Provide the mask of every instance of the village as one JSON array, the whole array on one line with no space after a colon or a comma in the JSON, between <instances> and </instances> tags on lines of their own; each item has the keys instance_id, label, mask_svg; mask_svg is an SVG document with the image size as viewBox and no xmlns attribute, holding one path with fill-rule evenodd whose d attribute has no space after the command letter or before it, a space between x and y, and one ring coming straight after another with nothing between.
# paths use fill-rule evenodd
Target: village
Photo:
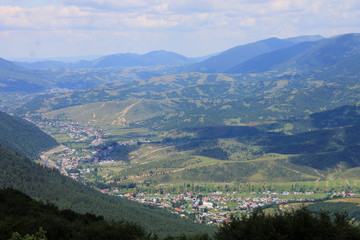
<instances>
[{"instance_id":1,"label":"village","mask_svg":"<svg viewBox=\"0 0 360 240\"><path fill-rule=\"evenodd\" d=\"M150 192L139 192L134 186L130 188L120 188L116 186L109 186L105 184L92 185L103 193L112 195L155 207L167 209L173 213L185 218L189 218L195 221L206 224L220 224L229 220L231 215L240 216L243 214L249 214L256 208L260 207L265 208L270 206L290 203L295 202L299 203L312 202L319 200L318 196L313 191L301 192L291 192L285 191L281 192L269 191L257 192L253 191L249 192L225 192L221 191L207 192L201 192L186 191L182 193L163 192L159 191ZM52 163L63 174L70 177L79 182L85 184L89 183L89 177L94 175L103 180L103 176L97 176L98 169L95 165L101 166L116 163L110 156L114 148L114 143L109 145L104 139L104 129L83 126L77 123L67 122L49 122L39 123L59 129L59 134L64 134L72 141L78 143L77 148L70 148L65 146L51 156L42 157L43 164ZM128 141L117 141L115 144L122 146L129 146L141 143L149 143L149 140L139 139L133 139ZM340 191L329 193L333 197L353 197L356 195L351 192Z\"/></svg>"},{"instance_id":2,"label":"village","mask_svg":"<svg viewBox=\"0 0 360 240\"><path fill-rule=\"evenodd\" d=\"M290 203L310 203L321 200L313 198L314 192L307 192L303 193L299 192L283 192L281 193L268 191L264 192L255 192L245 193L231 192L233 193L219 191L206 193L197 193L191 192L172 194L170 193L164 194L134 193L119 194L117 189L109 193L109 188L101 191L105 193L121 197L144 204L155 206L161 208L169 209L172 213L180 215L182 217L186 217L198 222L208 224L214 224L218 225L230 220L231 216L239 217L244 214L249 214L257 207L265 208L276 205L282 205ZM332 197L354 197L356 194L343 192L332 193ZM294 199L289 196L300 196Z\"/></svg>"},{"instance_id":3,"label":"village","mask_svg":"<svg viewBox=\"0 0 360 240\"><path fill-rule=\"evenodd\" d=\"M223 194L223 192L211 192L207 194L201 193L186 192L188 193L173 195L169 193L164 195L142 193L136 194L132 194L116 195L144 204L148 204L156 206L160 208L168 208L172 213L180 215L182 217L189 217L202 223L211 224L219 224L229 220L231 215L236 215L247 214L257 207L263 207L270 204L275 204L286 203L290 201L290 199L278 198L271 195L279 193L264 193L270 195L267 197L256 197L257 193L250 193L248 197L236 197L237 192ZM310 198L308 199L298 199L297 202L303 202L316 201Z\"/></svg>"}]
</instances>

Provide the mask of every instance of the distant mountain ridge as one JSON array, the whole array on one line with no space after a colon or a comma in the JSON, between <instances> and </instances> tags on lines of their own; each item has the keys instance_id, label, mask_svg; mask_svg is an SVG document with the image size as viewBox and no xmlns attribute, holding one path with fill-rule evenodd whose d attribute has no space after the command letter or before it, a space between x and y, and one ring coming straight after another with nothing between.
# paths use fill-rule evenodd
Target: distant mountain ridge
<instances>
[{"instance_id":1,"label":"distant mountain ridge","mask_svg":"<svg viewBox=\"0 0 360 240\"><path fill-rule=\"evenodd\" d=\"M229 69L249 59L264 53L291 46L300 42L309 41L316 41L322 39L323 37L319 35L312 35L308 36L302 36L289 38L285 39L271 38L235 47L218 54L214 54L201 58L189 58L176 53L163 50L153 51L145 54L127 53L120 53L108 55L91 60L82 60L73 63L69 63L53 60L40 61L28 63L26 62L15 62L18 64L29 69L38 70L53 69L57 69L61 68L68 69L97 68L126 67L165 65L174 65L191 64L182 71L190 72L193 71L197 72L214 73L224 72Z\"/></svg>"},{"instance_id":2,"label":"distant mountain ridge","mask_svg":"<svg viewBox=\"0 0 360 240\"><path fill-rule=\"evenodd\" d=\"M228 70L227 73L256 73L274 70L279 70L294 69L302 71L309 71L331 66L350 57L360 54L360 34L347 34L311 42L302 42L293 46L260 55L242 63Z\"/></svg>"},{"instance_id":3,"label":"distant mountain ridge","mask_svg":"<svg viewBox=\"0 0 360 240\"><path fill-rule=\"evenodd\" d=\"M48 80L39 74L4 59L0 58L0 91L16 92L20 91L35 92L45 89L45 86L49 86Z\"/></svg>"},{"instance_id":4,"label":"distant mountain ridge","mask_svg":"<svg viewBox=\"0 0 360 240\"><path fill-rule=\"evenodd\" d=\"M359 54L360 34L347 34L330 38L324 38L318 35L310 36L303 36L285 39L271 38L235 47L200 62L194 63L202 58L191 59L176 53L164 51L154 51L142 55L133 53L115 54L101 57L91 61L82 61L75 63L65 63L54 61L50 61L30 63L20 63L23 67L5 60L0 60L0 91L13 92L25 92L36 93L56 88L77 90L89 88L110 83L128 82L132 80L144 80L158 76L192 72L240 74L261 73L272 71L281 72L291 71L304 72L315 72L320 69L331 77L339 71L345 74L351 74L358 71L356 62L360 62Z\"/></svg>"},{"instance_id":5,"label":"distant mountain ridge","mask_svg":"<svg viewBox=\"0 0 360 240\"><path fill-rule=\"evenodd\" d=\"M22 62L17 62L17 64L27 68L36 70L53 69L66 68L71 69L94 68L100 68L123 67L134 67L143 66L141 67L160 65L175 65L192 63L198 60L192 58L188 58L182 55L176 53L163 50L159 50L157 51L152 51L148 53L144 54L128 53L120 53L108 55L92 60L83 60L73 63L66 63L58 61L42 61L30 63Z\"/></svg>"},{"instance_id":6,"label":"distant mountain ridge","mask_svg":"<svg viewBox=\"0 0 360 240\"><path fill-rule=\"evenodd\" d=\"M223 52L204 61L190 65L185 71L189 72L194 71L194 72L211 73L220 73L225 72L230 69L242 63L259 55L281 49L289 47L301 42L313 41L317 41L324 38L318 34L313 36L303 36L285 39L274 38L270 38L263 40L247 44L234 47Z\"/></svg>"}]
</instances>

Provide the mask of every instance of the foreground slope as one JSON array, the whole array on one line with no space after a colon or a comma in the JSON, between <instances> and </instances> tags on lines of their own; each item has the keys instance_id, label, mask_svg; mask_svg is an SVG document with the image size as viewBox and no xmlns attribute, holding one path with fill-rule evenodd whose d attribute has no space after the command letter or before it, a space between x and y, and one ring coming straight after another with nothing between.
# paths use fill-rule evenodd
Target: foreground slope
<instances>
[{"instance_id":1,"label":"foreground slope","mask_svg":"<svg viewBox=\"0 0 360 240\"><path fill-rule=\"evenodd\" d=\"M0 190L0 239L14 239L19 236L27 234L32 236L36 235L40 239L97 239L158 239L147 235L143 229L133 224L118 222L107 223L101 217L97 217L91 214L81 215L69 210L60 210L51 204L45 204L41 202L33 200L19 191L10 189ZM271 215L267 215L261 210L256 210L252 215L237 219L233 218L231 222L224 224L216 233L213 239L221 240L236 239L242 238L247 239L259 238L260 239L299 239L358 239L360 236L360 229L349 221L345 214L335 213L334 219L330 214L310 205L310 209L318 214L314 214L305 207L287 212L281 214L277 212ZM181 236L175 238L168 235L165 239L179 239L206 240L211 238L206 235L200 235L192 237ZM343 207L348 204L317 203L317 205L332 207ZM356 204L352 204L352 209L357 208ZM350 209L348 205L346 209Z\"/></svg>"},{"instance_id":2,"label":"foreground slope","mask_svg":"<svg viewBox=\"0 0 360 240\"><path fill-rule=\"evenodd\" d=\"M116 197L103 194L98 191L77 182L65 176L61 175L58 171L42 167L25 159L0 146L0 188L12 188L17 189L36 199L40 199L46 202L51 202L63 209L71 209L80 213L90 213L103 216L108 220L123 220L135 222L146 228L147 230L155 232L161 235L165 235L170 233L179 234L182 232L193 233L208 231L206 226L192 223L194 222L184 220L177 216L165 210L154 209L140 204Z\"/></svg>"},{"instance_id":3,"label":"foreground slope","mask_svg":"<svg viewBox=\"0 0 360 240\"><path fill-rule=\"evenodd\" d=\"M266 240L279 239L290 239L294 240L311 239L327 240L350 239L358 239L360 236L360 230L358 226L355 226L345 219L346 214L336 213L334 219L326 212L322 212L318 215L314 215L307 209L304 207L299 209L286 212L282 214L277 213L273 214L266 214L260 210L255 211L255 213L250 216L245 216L240 219L236 219L224 225L217 233L215 239L221 240L236 239L262 239Z\"/></svg>"},{"instance_id":4,"label":"foreground slope","mask_svg":"<svg viewBox=\"0 0 360 240\"><path fill-rule=\"evenodd\" d=\"M137 225L124 222L113 222L111 223L104 221L103 217L98 217L91 214L79 214L70 210L60 210L51 203L45 204L43 202L34 200L19 191L11 189L2 189L0 192L0 239L14 239L16 235L23 235L30 234L38 236L40 234L45 238L50 240L67 239L92 239L96 240L101 239L150 239L143 229Z\"/></svg>"},{"instance_id":5,"label":"foreground slope","mask_svg":"<svg viewBox=\"0 0 360 240\"><path fill-rule=\"evenodd\" d=\"M20 118L11 116L4 112L0 112L0 144L26 157L35 158L39 156L40 152L47 150L54 147L58 144L55 139L43 132L35 125L27 121Z\"/></svg>"},{"instance_id":6,"label":"foreground slope","mask_svg":"<svg viewBox=\"0 0 360 240\"><path fill-rule=\"evenodd\" d=\"M0 130L8 135L0 137L2 144L0 148L0 188L4 188L8 187L20 190L32 197L47 202L53 202L62 209L70 209L82 213L91 213L104 216L108 221L109 219L132 221L141 224L149 230L154 231L160 234L188 232L193 233L209 230L205 226L194 224L193 222L184 220L177 216L165 210L154 209L116 197L103 194L98 191L77 182L67 177L62 175L56 170L47 168L36 164L28 159L23 157L4 147L3 146L13 147L14 143L10 142L12 135L19 136L16 140L19 151L26 156L27 152L23 149L31 148L26 141L30 141L37 144L35 150L32 154L38 154L46 144L43 145L41 141L43 139L56 144L55 140L51 139L48 135L44 136L40 129L28 122L10 116L3 113L3 121L7 124L0 124ZM16 125L16 130L10 127ZM32 138L27 140L26 136Z\"/></svg>"}]
</instances>

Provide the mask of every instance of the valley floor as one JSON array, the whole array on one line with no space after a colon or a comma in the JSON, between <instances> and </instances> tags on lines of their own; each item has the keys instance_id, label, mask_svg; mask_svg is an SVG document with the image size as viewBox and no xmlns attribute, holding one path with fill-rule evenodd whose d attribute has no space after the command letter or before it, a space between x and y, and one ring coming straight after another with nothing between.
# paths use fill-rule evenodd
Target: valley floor
<instances>
[{"instance_id":1,"label":"valley floor","mask_svg":"<svg viewBox=\"0 0 360 240\"><path fill-rule=\"evenodd\" d=\"M143 153L138 157L130 156L130 161L120 160L114 160L113 152L115 147L133 148L143 144L151 144L150 140L143 136L116 141L116 145L106 143L108 129L68 122L55 123L43 124L39 126L48 130L50 126L58 139L62 140L63 144L41 155L41 163L50 167L55 167L62 173L78 181L96 188L105 194L109 194L124 198L144 204L166 209L185 218L189 218L195 221L208 224L221 224L229 220L231 215L240 216L244 214L250 214L256 207L269 208L276 206L284 206L295 203L312 203L338 197L349 199L356 197L359 192L360 181L348 180L333 180L319 181L322 173L316 172L320 177L313 181L304 182L272 183L211 183L191 182L160 184L148 182L141 182L141 176L131 178L131 174L114 180L114 171L120 172L148 163L142 159L174 147L174 142L159 148L154 148ZM174 172L184 171L184 168L176 168Z\"/></svg>"}]
</instances>

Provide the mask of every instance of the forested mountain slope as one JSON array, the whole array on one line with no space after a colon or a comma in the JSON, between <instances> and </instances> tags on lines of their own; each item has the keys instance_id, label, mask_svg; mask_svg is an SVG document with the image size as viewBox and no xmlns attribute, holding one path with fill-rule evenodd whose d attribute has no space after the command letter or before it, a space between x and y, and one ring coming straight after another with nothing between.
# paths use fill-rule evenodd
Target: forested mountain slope
<instances>
[{"instance_id":1,"label":"forested mountain slope","mask_svg":"<svg viewBox=\"0 0 360 240\"><path fill-rule=\"evenodd\" d=\"M92 239L96 240L101 239L150 239L150 236L139 226L125 222L114 222L110 223L105 221L102 216L96 216L92 214L79 214L70 210L59 210L54 204L34 200L19 191L11 189L0 189L0 239L15 239L15 236L20 236L31 235L25 239L32 239L30 236L35 236L43 239L55 240L66 239Z\"/></svg>"},{"instance_id":2,"label":"forested mountain slope","mask_svg":"<svg viewBox=\"0 0 360 240\"><path fill-rule=\"evenodd\" d=\"M18 153L23 156L31 158L35 158L39 156L40 152L47 150L59 144L50 136L42 131L35 125L27 121L20 118L11 116L4 112L0 112L0 144Z\"/></svg>"},{"instance_id":3,"label":"forested mountain slope","mask_svg":"<svg viewBox=\"0 0 360 240\"><path fill-rule=\"evenodd\" d=\"M198 63L195 63L185 68L187 72L217 73L221 73L225 72L234 67L244 62L257 56L284 48L290 47L298 43L308 41L315 41L323 38L320 36L300 36L300 37L285 39L271 38L247 44L234 47L208 59Z\"/></svg>"},{"instance_id":4,"label":"forested mountain slope","mask_svg":"<svg viewBox=\"0 0 360 240\"><path fill-rule=\"evenodd\" d=\"M346 34L343 35L311 42L303 42L290 47L257 56L232 68L227 71L229 73L256 73L270 71L283 71L287 70L304 71L310 71L323 69L323 68L332 66L346 59L360 54L360 51L358 47L360 42L360 34Z\"/></svg>"},{"instance_id":5,"label":"forested mountain slope","mask_svg":"<svg viewBox=\"0 0 360 240\"><path fill-rule=\"evenodd\" d=\"M66 176L62 175L56 170L43 167L34 163L27 159L17 155L4 147L0 147L0 188L12 188L17 189L36 199L40 199L45 202L52 202L61 209L70 209L80 213L90 213L103 216L108 220L122 220L131 221L140 224L148 230L153 231L163 236L170 233L175 234L179 234L183 232L192 233L197 233L211 230L206 226L194 223L183 219L165 210L156 209L113 196L109 196L89 187L79 183Z\"/></svg>"}]
</instances>

